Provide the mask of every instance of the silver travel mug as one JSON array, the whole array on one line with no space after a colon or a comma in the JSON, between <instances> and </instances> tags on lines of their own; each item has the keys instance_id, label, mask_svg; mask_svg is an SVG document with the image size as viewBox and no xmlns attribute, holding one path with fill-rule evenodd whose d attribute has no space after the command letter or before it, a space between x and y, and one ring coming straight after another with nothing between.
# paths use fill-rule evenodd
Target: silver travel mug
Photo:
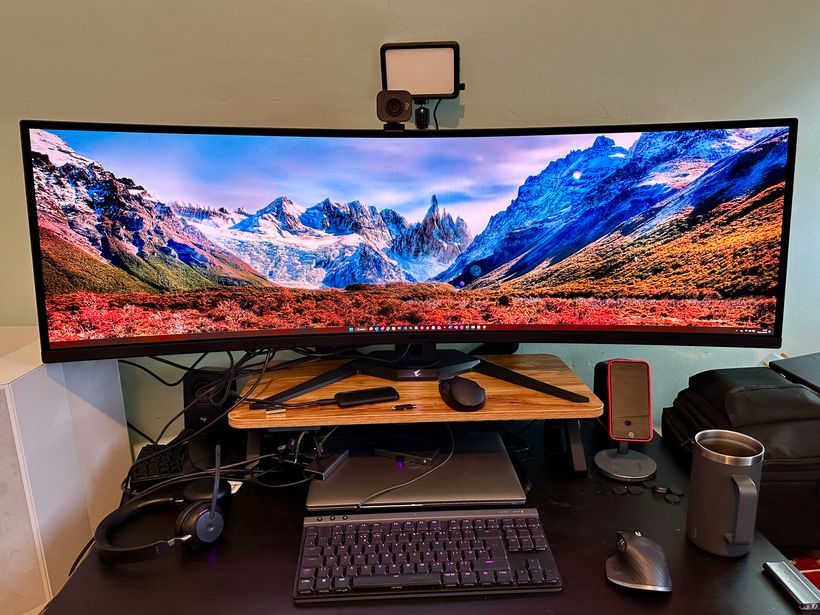
<instances>
[{"instance_id":1,"label":"silver travel mug","mask_svg":"<svg viewBox=\"0 0 820 615\"><path fill-rule=\"evenodd\" d=\"M695 435L686 526L687 536L694 544L711 553L724 556L739 556L749 552L753 540L764 453L764 447L759 441L745 434L727 430L714 429L702 431Z\"/></svg>"}]
</instances>

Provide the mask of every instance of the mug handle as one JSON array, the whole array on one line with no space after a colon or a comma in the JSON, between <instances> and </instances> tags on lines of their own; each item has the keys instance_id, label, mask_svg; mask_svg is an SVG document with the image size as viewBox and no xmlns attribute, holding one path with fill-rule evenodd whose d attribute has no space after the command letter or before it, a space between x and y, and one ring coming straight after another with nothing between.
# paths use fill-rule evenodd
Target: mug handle
<instances>
[{"instance_id":1,"label":"mug handle","mask_svg":"<svg viewBox=\"0 0 820 615\"><path fill-rule=\"evenodd\" d=\"M749 545L753 539L757 502L757 488L754 482L750 477L743 475L731 475L733 483L737 508L733 533L724 535L729 544Z\"/></svg>"}]
</instances>

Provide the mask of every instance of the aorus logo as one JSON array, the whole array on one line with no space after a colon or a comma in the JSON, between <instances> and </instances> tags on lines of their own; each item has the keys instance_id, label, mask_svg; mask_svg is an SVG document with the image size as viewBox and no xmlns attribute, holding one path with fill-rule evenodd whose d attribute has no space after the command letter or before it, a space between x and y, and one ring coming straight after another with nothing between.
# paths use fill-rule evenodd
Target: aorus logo
<instances>
[{"instance_id":1,"label":"aorus logo","mask_svg":"<svg viewBox=\"0 0 820 615\"><path fill-rule=\"evenodd\" d=\"M421 373L421 370L414 370L413 374L414 376L415 377L419 377Z\"/></svg>"}]
</instances>

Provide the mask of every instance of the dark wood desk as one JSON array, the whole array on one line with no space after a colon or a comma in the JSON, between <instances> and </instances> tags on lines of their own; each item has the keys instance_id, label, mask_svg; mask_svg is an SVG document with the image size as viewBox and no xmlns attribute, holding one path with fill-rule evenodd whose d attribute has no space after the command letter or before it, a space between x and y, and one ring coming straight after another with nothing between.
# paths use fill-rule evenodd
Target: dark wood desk
<instances>
[{"instance_id":1,"label":"dark wood desk","mask_svg":"<svg viewBox=\"0 0 820 615\"><path fill-rule=\"evenodd\" d=\"M114 567L104 566L92 552L48 609L49 615L72 613L117 614L192 613L198 614L369 613L452 615L457 613L482 614L608 613L742 614L794 612L792 606L760 571L763 561L783 559L783 555L758 533L750 555L733 559L709 555L690 544L685 537L686 496L677 506L647 491L640 495L614 495L611 483L591 469L587 475L572 473L565 456L544 454L539 422L525 434L533 444L532 459L523 463L532 487L527 503L538 508L565 585L562 592L493 598L455 598L374 601L295 607L290 597L300 540L305 488L274 491L243 487L235 499L222 541L210 551L193 552L180 547L151 562ZM604 576L604 560L615 551L615 530L637 530L661 543L666 553L674 586L672 594L636 592L611 585ZM688 488L688 471L658 439L640 448L658 461L658 482ZM146 518L124 533L137 540L171 536L174 514ZM589 455L601 448L588 424L583 427Z\"/></svg>"}]
</instances>

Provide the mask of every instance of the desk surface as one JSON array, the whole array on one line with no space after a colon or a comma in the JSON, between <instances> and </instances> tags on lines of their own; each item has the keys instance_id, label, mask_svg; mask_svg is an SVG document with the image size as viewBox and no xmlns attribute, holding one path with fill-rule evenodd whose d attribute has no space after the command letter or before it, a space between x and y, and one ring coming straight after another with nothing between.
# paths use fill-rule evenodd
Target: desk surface
<instances>
[{"instance_id":1,"label":"desk surface","mask_svg":"<svg viewBox=\"0 0 820 615\"><path fill-rule=\"evenodd\" d=\"M331 406L296 409L289 409L283 414L266 415L264 410L251 410L246 402L229 413L230 426L241 429L395 423L414 423L583 418L593 418L601 415L603 405L585 383L558 358L552 355L497 355L485 358L495 363L547 383L587 396L590 401L585 403L575 403L477 373L470 373L463 376L473 379L486 389L486 405L476 413L455 412L440 399L436 381L391 381L360 374L304 395L291 401L308 401L331 397L337 392L387 386L393 386L400 395L400 402L389 402L345 409ZM252 395L256 398L263 398L275 394L340 365L343 361L322 361L271 373L265 376ZM413 410L396 411L391 408L395 403L416 403Z\"/></svg>"},{"instance_id":2,"label":"desk surface","mask_svg":"<svg viewBox=\"0 0 820 615\"><path fill-rule=\"evenodd\" d=\"M151 562L113 567L103 565L93 553L84 561L48 610L49 615L76 613L241 613L245 614L318 613L379 613L437 615L514 613L518 615L554 613L653 613L742 614L794 612L792 607L761 571L763 561L783 559L783 555L758 533L750 554L740 558L723 558L705 553L689 543L685 536L686 494L681 504L671 504L647 491L640 495L614 495L611 482L591 470L589 475L568 473L563 456L543 455L540 422L525 433L533 444L533 458L524 464L532 487L527 504L537 506L566 587L559 593L486 598L477 597L376 601L294 607L290 596L301 534L305 489L266 490L244 487L236 496L223 539L213 549L195 552L179 547ZM661 543L667 556L674 587L672 594L644 593L612 586L605 578L604 561L614 552L616 530L637 530ZM640 447L658 462L658 482L687 488L688 471L658 439ZM143 541L169 536L175 512L146 519L130 528L128 538ZM584 425L588 457L602 446L590 444L590 425Z\"/></svg>"}]
</instances>

